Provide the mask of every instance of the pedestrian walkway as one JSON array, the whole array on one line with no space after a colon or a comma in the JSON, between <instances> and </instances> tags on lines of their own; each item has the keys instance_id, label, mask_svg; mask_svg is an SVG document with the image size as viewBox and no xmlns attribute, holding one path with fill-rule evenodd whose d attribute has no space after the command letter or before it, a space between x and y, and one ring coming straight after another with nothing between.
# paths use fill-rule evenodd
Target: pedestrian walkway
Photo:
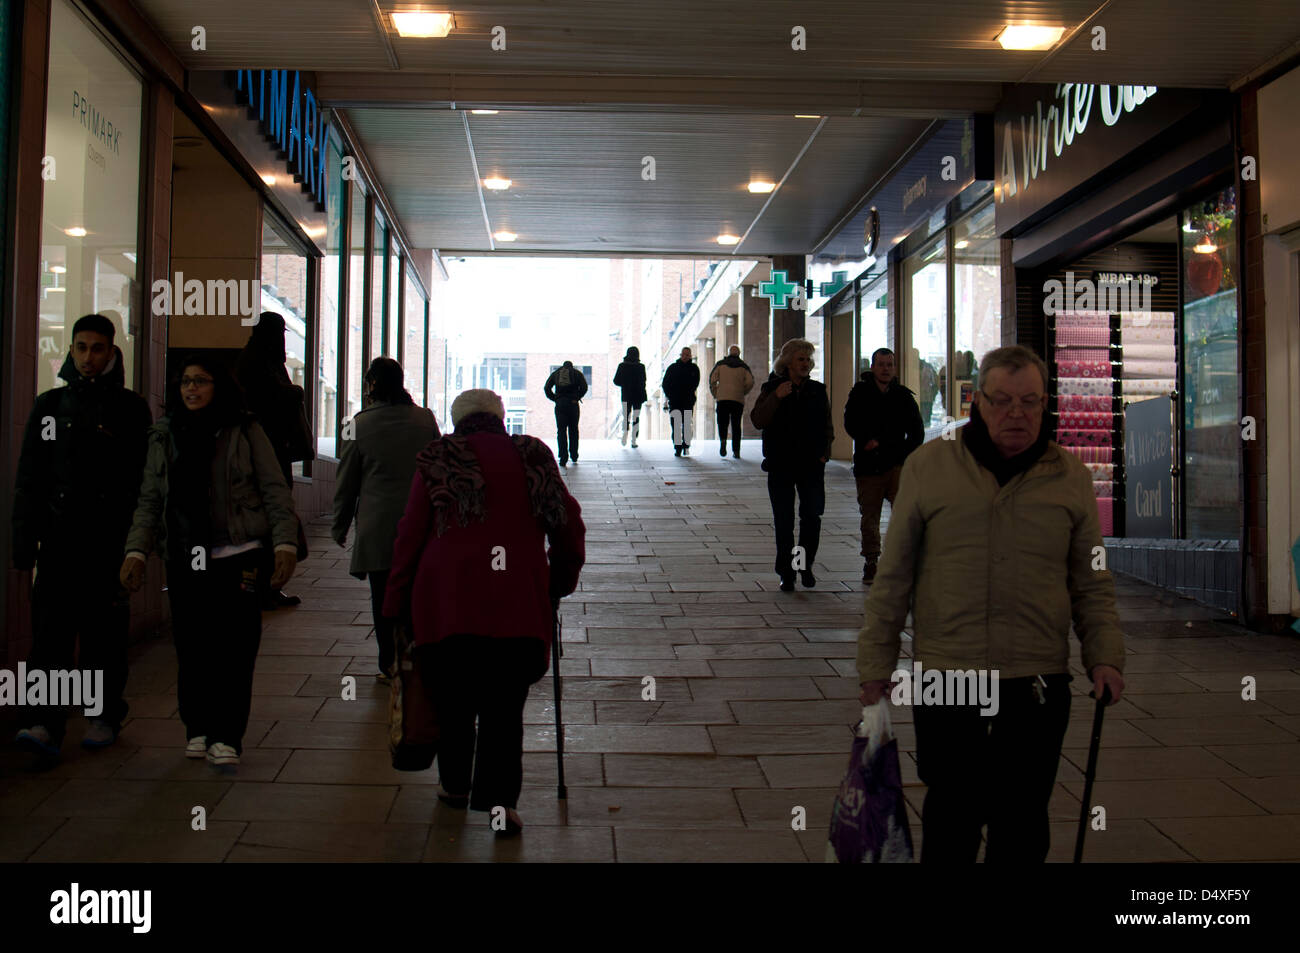
<instances>
[{"instance_id":1,"label":"pedestrian walkway","mask_svg":"<svg viewBox=\"0 0 1300 953\"><path fill-rule=\"evenodd\" d=\"M857 507L848 466L831 464L816 589L781 594L774 574L770 514L757 441L744 443L741 460L721 459L710 441L697 439L690 457L675 458L668 441L645 443L637 452L607 441L583 441L581 461L564 472L587 523L587 564L579 590L562 603L567 803L557 802L554 716L550 676L535 686L527 704L523 838L497 843L483 815L452 811L435 801L436 770L410 775L391 770L386 744L387 688L376 682L367 585L347 575L347 555L328 539L326 520L309 527L312 555L287 589L304 597L300 608L267 613L245 755L235 776L183 757L184 733L176 713L174 651L164 638L139 645L129 684L131 716L117 745L91 754L76 746L83 722L71 722L65 760L55 769L34 773L28 756L8 748L0 756L0 861L132 861L822 861L832 799L846 766L856 717L855 637L863 614ZM1300 639L1246 634L1222 614L1136 582L1120 580L1117 592L1129 653L1126 698L1108 712L1093 803L1107 808L1107 830L1088 833L1087 861L1300 861ZM1084 680L1075 678L1076 698L1053 799L1052 861L1069 861L1080 807L1092 707ZM922 800L909 710L895 709L903 774L918 849ZM1257 680L1258 701L1241 700L1242 678ZM357 700L340 697L344 675L357 678ZM800 807L806 812L806 831L791 829ZM201 806L207 830L192 829Z\"/></svg>"}]
</instances>

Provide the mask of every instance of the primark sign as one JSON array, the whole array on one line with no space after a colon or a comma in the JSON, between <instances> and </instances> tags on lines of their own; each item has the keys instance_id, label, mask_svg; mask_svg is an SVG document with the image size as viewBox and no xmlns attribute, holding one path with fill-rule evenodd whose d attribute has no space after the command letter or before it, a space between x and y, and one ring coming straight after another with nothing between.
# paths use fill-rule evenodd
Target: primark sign
<instances>
[{"instance_id":1,"label":"primark sign","mask_svg":"<svg viewBox=\"0 0 1300 953\"><path fill-rule=\"evenodd\" d=\"M251 117L256 119L265 135L284 159L289 173L315 201L323 209L326 201L326 161L329 138L329 123L312 89L304 83L298 70L234 70L232 78L238 103L247 107Z\"/></svg>"},{"instance_id":2,"label":"primark sign","mask_svg":"<svg viewBox=\"0 0 1300 953\"><path fill-rule=\"evenodd\" d=\"M1064 83L1055 85L1031 84L1014 87L998 106L995 118L996 212L998 233L1004 234L1034 218L1066 205L1086 182L1199 110L1215 113L1206 119L1207 124L1227 115L1224 101L1209 91L1120 85Z\"/></svg>"}]
</instances>

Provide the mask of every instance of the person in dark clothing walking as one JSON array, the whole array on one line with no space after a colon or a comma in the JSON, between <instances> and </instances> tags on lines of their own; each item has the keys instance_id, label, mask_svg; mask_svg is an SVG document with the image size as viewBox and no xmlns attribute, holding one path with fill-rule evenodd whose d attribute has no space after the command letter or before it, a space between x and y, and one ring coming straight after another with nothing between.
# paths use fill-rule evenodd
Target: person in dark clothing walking
<instances>
[{"instance_id":1,"label":"person in dark clothing walking","mask_svg":"<svg viewBox=\"0 0 1300 953\"><path fill-rule=\"evenodd\" d=\"M82 744L90 748L112 744L128 709L123 696L128 666L129 600L118 579L117 569L139 490L152 415L144 398L125 387L122 352L114 344L115 330L110 320L98 314L82 316L73 326L72 346L59 375L68 384L37 396L27 422L17 471L12 522L14 567L23 572L39 569L32 593L33 646L27 667L42 671L83 669L103 672L100 714L92 718ZM66 729L66 710L54 705L28 708L17 740L25 747L47 756L58 756Z\"/></svg>"},{"instance_id":2,"label":"person in dark clothing walking","mask_svg":"<svg viewBox=\"0 0 1300 953\"><path fill-rule=\"evenodd\" d=\"M545 396L555 404L555 414L557 429L557 453L560 467L565 467L569 458L576 464L578 460L579 438L580 402L588 390L588 383L581 371L574 367L573 362L566 360L563 365L552 373L544 385Z\"/></svg>"},{"instance_id":3,"label":"person in dark clothing walking","mask_svg":"<svg viewBox=\"0 0 1300 953\"><path fill-rule=\"evenodd\" d=\"M873 352L871 368L851 390L846 406L844 420L846 431L855 442L853 469L861 518L861 553L864 558L864 583L874 579L881 550L880 523L883 501L887 499L892 506L897 496L901 469L906 457L924 442L924 429L919 408L911 391L895 379L895 355L886 347Z\"/></svg>"},{"instance_id":4,"label":"person in dark clothing walking","mask_svg":"<svg viewBox=\"0 0 1300 953\"><path fill-rule=\"evenodd\" d=\"M716 401L716 412L720 442L720 456L725 457L729 424L732 434L732 450L734 458L739 459L742 433L741 424L745 397L753 388L755 381L749 366L741 359L739 346L732 346L727 357L717 362L711 372L709 382L711 391Z\"/></svg>"},{"instance_id":5,"label":"person in dark clothing walking","mask_svg":"<svg viewBox=\"0 0 1300 953\"><path fill-rule=\"evenodd\" d=\"M827 389L823 383L811 379L813 344L806 340L794 339L784 342L768 381L764 383L750 417L755 427L763 431L764 470L768 472L768 490L773 509L777 550L775 566L783 591L793 591L796 569L805 588L816 586L812 568L819 545L820 524L825 502L824 471L835 438ZM799 560L794 557L794 511L796 490L799 498Z\"/></svg>"},{"instance_id":6,"label":"person in dark clothing walking","mask_svg":"<svg viewBox=\"0 0 1300 953\"><path fill-rule=\"evenodd\" d=\"M204 758L217 767L238 765L251 705L254 670L261 637L261 602L267 581L263 551L270 550L274 569L268 584L278 587L290 578L296 565L298 518L271 445L259 423L244 412L237 386L220 362L191 355L180 362L180 372L167 391L167 415L150 429L148 455L137 505L120 570L121 584L136 592L144 582L146 555L157 548L165 561L178 665L177 699L187 738L186 757Z\"/></svg>"},{"instance_id":7,"label":"person in dark clothing walking","mask_svg":"<svg viewBox=\"0 0 1300 953\"><path fill-rule=\"evenodd\" d=\"M673 442L676 456L689 455L690 445L693 428L693 416L700 376L699 368L693 362L690 348L683 348L679 360L670 364L660 385L668 404Z\"/></svg>"},{"instance_id":8,"label":"person in dark clothing walking","mask_svg":"<svg viewBox=\"0 0 1300 953\"><path fill-rule=\"evenodd\" d=\"M257 418L274 450L286 484L292 493L293 484L292 462L315 459L314 438L305 428L304 389L292 383L286 368L285 320L281 314L267 311L262 313L236 363L235 377L244 393L244 404ZM299 605L302 599L282 593L277 586L266 590L266 609ZM269 560L265 568L268 575L274 571Z\"/></svg>"},{"instance_id":9,"label":"person in dark clothing walking","mask_svg":"<svg viewBox=\"0 0 1300 953\"><path fill-rule=\"evenodd\" d=\"M639 421L642 405L647 402L646 381L646 369L639 359L639 349L633 346L628 348L625 358L616 371L613 381L614 385L620 387L623 409L623 428L622 443L626 447L630 426L632 448L636 449L639 430Z\"/></svg>"},{"instance_id":10,"label":"person in dark clothing walking","mask_svg":"<svg viewBox=\"0 0 1300 953\"><path fill-rule=\"evenodd\" d=\"M364 380L368 406L354 416L352 439L344 439L337 472L332 536L341 548L345 544L348 531L355 517L356 528L349 573L369 580L381 679L388 678L396 656L392 620L383 616L382 608L398 526L416 467L416 454L441 434L432 411L417 407L404 385L403 370L397 361L382 356L373 360Z\"/></svg>"}]
</instances>

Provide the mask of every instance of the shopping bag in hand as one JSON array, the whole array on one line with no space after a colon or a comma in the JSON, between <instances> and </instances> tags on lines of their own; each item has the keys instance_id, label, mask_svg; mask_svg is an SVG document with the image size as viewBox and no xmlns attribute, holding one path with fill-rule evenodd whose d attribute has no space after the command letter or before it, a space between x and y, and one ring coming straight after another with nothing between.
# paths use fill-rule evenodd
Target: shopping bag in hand
<instances>
[{"instance_id":1,"label":"shopping bag in hand","mask_svg":"<svg viewBox=\"0 0 1300 953\"><path fill-rule=\"evenodd\" d=\"M848 771L834 802L826 855L827 862L855 863L908 862L913 861L913 848L902 788L897 741L893 733L886 700L882 698L877 704L865 707L854 740Z\"/></svg>"},{"instance_id":2,"label":"shopping bag in hand","mask_svg":"<svg viewBox=\"0 0 1300 953\"><path fill-rule=\"evenodd\" d=\"M395 662L389 673L391 688L389 712L390 720L389 745L393 769L404 771L420 771L430 768L437 752L439 734L435 710L422 679L420 669L413 657L414 646L409 625L405 622L394 626Z\"/></svg>"}]
</instances>

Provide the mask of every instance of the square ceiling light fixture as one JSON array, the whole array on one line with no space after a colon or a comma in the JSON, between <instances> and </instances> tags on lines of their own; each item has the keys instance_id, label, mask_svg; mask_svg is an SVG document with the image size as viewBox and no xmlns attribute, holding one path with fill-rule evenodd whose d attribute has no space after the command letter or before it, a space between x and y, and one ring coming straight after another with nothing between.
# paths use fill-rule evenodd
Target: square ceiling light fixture
<instances>
[{"instance_id":1,"label":"square ceiling light fixture","mask_svg":"<svg viewBox=\"0 0 1300 953\"><path fill-rule=\"evenodd\" d=\"M452 27L453 18L451 13L441 13L418 11L408 11L404 12L394 12L390 14L395 29L401 38L442 38L448 35Z\"/></svg>"},{"instance_id":2,"label":"square ceiling light fixture","mask_svg":"<svg viewBox=\"0 0 1300 953\"><path fill-rule=\"evenodd\" d=\"M1007 24L995 38L1005 50L1047 50L1052 48L1060 39L1064 32L1064 27Z\"/></svg>"}]
</instances>

